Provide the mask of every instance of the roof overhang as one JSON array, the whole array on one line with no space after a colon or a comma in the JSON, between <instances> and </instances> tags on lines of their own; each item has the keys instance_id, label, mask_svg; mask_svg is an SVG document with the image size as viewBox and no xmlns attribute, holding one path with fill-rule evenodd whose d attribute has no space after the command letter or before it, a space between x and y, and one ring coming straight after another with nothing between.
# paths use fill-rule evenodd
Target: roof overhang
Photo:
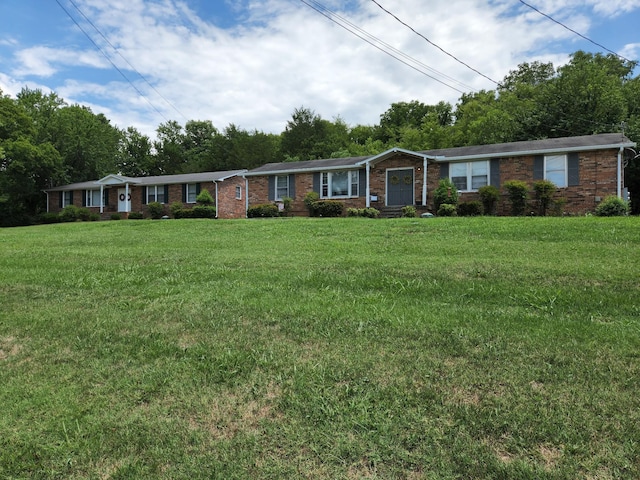
<instances>
[{"instance_id":1,"label":"roof overhang","mask_svg":"<svg viewBox=\"0 0 640 480\"><path fill-rule=\"evenodd\" d=\"M317 172L336 171L353 170L360 169L362 165L358 164L338 165L322 167L295 168L287 169L282 169L267 171L253 172L249 171L241 175L244 177L260 176L271 175L281 175L297 173L310 173Z\"/></svg>"}]
</instances>

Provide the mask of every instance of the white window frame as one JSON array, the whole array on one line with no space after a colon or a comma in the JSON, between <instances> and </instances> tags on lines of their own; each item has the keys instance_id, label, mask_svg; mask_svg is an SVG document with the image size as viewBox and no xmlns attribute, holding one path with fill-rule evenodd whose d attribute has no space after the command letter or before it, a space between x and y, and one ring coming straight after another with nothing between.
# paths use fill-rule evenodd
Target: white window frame
<instances>
[{"instance_id":1,"label":"white window frame","mask_svg":"<svg viewBox=\"0 0 640 480\"><path fill-rule=\"evenodd\" d=\"M289 196L290 189L289 180L289 174L285 175L276 175L274 185L274 197L276 201L282 201L282 199ZM286 187L279 184L282 182L286 183ZM286 190L286 194L281 195L278 193L284 193Z\"/></svg>"},{"instance_id":2,"label":"white window frame","mask_svg":"<svg viewBox=\"0 0 640 480\"><path fill-rule=\"evenodd\" d=\"M152 185L147 187L146 198L146 203L148 204L154 202L158 202L162 204L166 204L166 199L164 199L164 193L165 185ZM158 192L162 192L163 201L158 201Z\"/></svg>"},{"instance_id":3,"label":"white window frame","mask_svg":"<svg viewBox=\"0 0 640 480\"><path fill-rule=\"evenodd\" d=\"M197 184L195 183L188 183L190 184L185 184L185 197L186 203L196 203L197 201Z\"/></svg>"},{"instance_id":4,"label":"white window frame","mask_svg":"<svg viewBox=\"0 0 640 480\"><path fill-rule=\"evenodd\" d=\"M62 200L62 206L63 208L67 206L72 204L71 198L73 194L73 191L69 190L67 191L63 191Z\"/></svg>"},{"instance_id":5,"label":"white window frame","mask_svg":"<svg viewBox=\"0 0 640 480\"><path fill-rule=\"evenodd\" d=\"M568 185L568 155L564 154L557 154L553 155L545 155L544 160L544 179L552 182L559 188L566 188ZM553 162L562 163L562 165L559 169L556 165L549 165ZM551 169L552 167L556 168Z\"/></svg>"},{"instance_id":6,"label":"white window frame","mask_svg":"<svg viewBox=\"0 0 640 480\"><path fill-rule=\"evenodd\" d=\"M100 189L92 189L90 190L86 190L85 201L86 208L87 207L100 207L102 202L100 200ZM93 200L96 200L97 198L97 203Z\"/></svg>"},{"instance_id":7,"label":"white window frame","mask_svg":"<svg viewBox=\"0 0 640 480\"><path fill-rule=\"evenodd\" d=\"M236 185L235 189L236 195L235 193L235 197L237 200L241 200L242 198L242 186L240 185Z\"/></svg>"},{"instance_id":8,"label":"white window frame","mask_svg":"<svg viewBox=\"0 0 640 480\"><path fill-rule=\"evenodd\" d=\"M466 192L474 192L479 190L482 186L490 184L490 160L484 160L480 161L460 162L450 163L449 179L453 182L454 175L452 175L453 166L460 167L464 165L466 182L466 188L458 189L459 191ZM486 175L474 175L477 177L486 176L486 182L485 184L473 189L474 171L474 166L480 167L483 163L486 168ZM457 175L456 178L463 176L461 175Z\"/></svg>"},{"instance_id":9,"label":"white window frame","mask_svg":"<svg viewBox=\"0 0 640 480\"><path fill-rule=\"evenodd\" d=\"M342 170L340 171L321 172L320 198L351 198L359 196L359 170ZM342 194L338 195L333 193L333 176L347 173L347 195Z\"/></svg>"}]
</instances>

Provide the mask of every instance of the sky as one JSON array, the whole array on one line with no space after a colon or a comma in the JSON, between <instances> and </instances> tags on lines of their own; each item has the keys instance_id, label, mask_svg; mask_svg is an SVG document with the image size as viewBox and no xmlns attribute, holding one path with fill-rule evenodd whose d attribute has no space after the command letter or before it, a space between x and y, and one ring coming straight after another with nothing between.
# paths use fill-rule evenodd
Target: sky
<instances>
[{"instance_id":1,"label":"sky","mask_svg":"<svg viewBox=\"0 0 640 480\"><path fill-rule=\"evenodd\" d=\"M0 0L0 91L14 98L24 87L55 93L69 104L82 104L105 116L118 128L134 127L154 139L158 125L173 120L184 126L188 120L210 120L219 131L231 124L250 131L282 133L296 108L304 107L329 120L341 119L349 125L375 125L392 103L416 100L430 105L445 101L455 105L462 94L492 88L520 64L533 61L552 62L556 68L568 62L572 53L579 50L604 53L611 51L633 61L640 57L640 35L636 32L640 19L640 0L527 0L528 4L591 40L584 39L517 0L43 0Z\"/></svg>"}]
</instances>

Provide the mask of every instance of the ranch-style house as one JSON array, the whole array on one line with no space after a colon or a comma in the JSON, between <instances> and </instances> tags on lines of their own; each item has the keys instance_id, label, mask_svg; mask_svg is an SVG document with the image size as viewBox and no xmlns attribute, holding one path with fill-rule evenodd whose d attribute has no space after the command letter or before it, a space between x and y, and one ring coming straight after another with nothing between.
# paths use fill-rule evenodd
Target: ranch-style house
<instances>
[{"instance_id":1,"label":"ranch-style house","mask_svg":"<svg viewBox=\"0 0 640 480\"><path fill-rule=\"evenodd\" d=\"M420 214L434 210L433 194L441 178L449 178L458 190L460 202L479 200L478 190L484 185L493 185L500 189L507 180L520 180L532 185L538 179L550 180L558 187L554 195L566 213L579 214L593 211L599 202L611 194L626 199L627 193L624 183L625 160L632 154L635 144L619 132L592 135L420 151L394 148L372 156L290 162L270 163L249 171L240 170L133 178L112 174L98 180L61 186L46 190L48 212L57 212L70 204L88 208L105 219L116 212L126 217L130 212L147 213L147 204L154 201L168 205L181 201L185 207L195 203L196 196L203 189L208 189L215 201L218 218L245 218L247 209L256 205L270 203L282 204L283 199L291 198L291 212L295 215L309 215L304 199L307 192L316 191L320 199L331 199L343 202L345 209L371 207L396 215L402 206L414 206ZM507 214L510 210L503 192L498 207L498 214Z\"/></svg>"}]
</instances>

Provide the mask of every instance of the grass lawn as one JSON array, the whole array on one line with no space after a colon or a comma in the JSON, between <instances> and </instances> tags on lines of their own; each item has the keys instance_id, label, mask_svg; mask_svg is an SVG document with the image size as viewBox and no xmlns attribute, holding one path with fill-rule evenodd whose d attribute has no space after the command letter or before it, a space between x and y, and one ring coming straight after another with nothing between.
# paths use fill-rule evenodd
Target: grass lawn
<instances>
[{"instance_id":1,"label":"grass lawn","mask_svg":"<svg viewBox=\"0 0 640 480\"><path fill-rule=\"evenodd\" d=\"M288 478L371 479L640 479L640 218L542 218L326 219L121 221L63 224L0 230L0 479L275 479Z\"/></svg>"}]
</instances>

